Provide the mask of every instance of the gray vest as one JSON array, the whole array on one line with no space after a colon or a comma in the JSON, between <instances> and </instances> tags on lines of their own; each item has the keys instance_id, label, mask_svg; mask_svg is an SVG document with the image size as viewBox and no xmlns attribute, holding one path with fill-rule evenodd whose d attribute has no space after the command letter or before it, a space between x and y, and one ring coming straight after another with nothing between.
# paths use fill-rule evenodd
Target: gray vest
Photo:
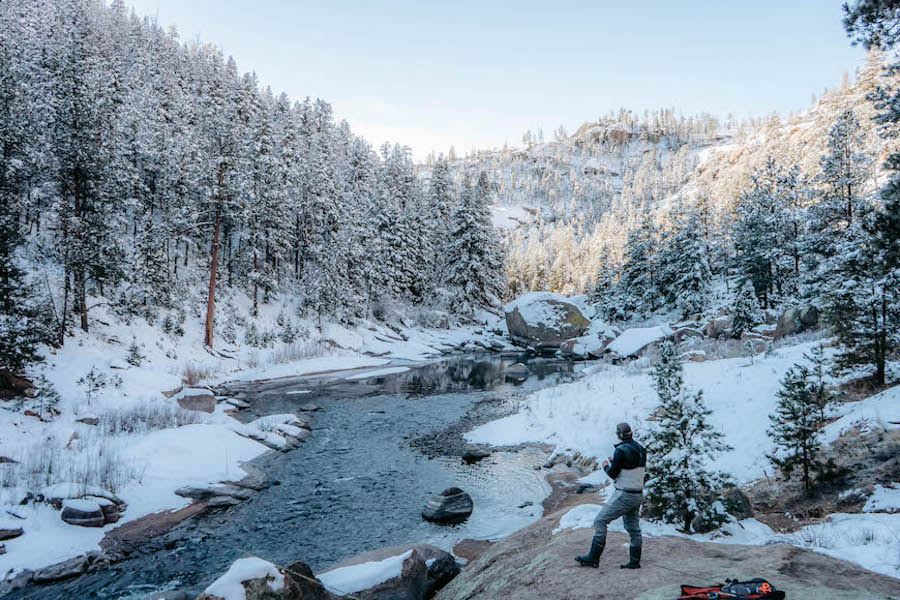
<instances>
[{"instance_id":1,"label":"gray vest","mask_svg":"<svg viewBox=\"0 0 900 600\"><path fill-rule=\"evenodd\" d=\"M615 487L619 490L629 492L642 492L644 484L645 474L645 468L643 466L630 469L622 469L615 481Z\"/></svg>"}]
</instances>

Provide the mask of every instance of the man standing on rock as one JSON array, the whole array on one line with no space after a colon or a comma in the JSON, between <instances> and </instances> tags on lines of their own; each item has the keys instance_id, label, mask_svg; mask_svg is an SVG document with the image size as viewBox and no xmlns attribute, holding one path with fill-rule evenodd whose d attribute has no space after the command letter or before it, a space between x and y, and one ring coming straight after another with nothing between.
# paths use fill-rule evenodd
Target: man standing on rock
<instances>
[{"instance_id":1,"label":"man standing on rock","mask_svg":"<svg viewBox=\"0 0 900 600\"><path fill-rule=\"evenodd\" d=\"M633 431L628 423L619 423L616 430L620 443L616 445L614 455L610 461L604 461L602 465L608 476L614 480L616 491L597 516L594 522L595 532L589 554L574 557L580 565L597 568L605 546L608 525L617 518L623 517L624 527L631 537L630 550L630 561L620 568L635 569L640 568L642 541L640 526L640 510L643 499L643 490L646 461L646 450L633 439Z\"/></svg>"}]
</instances>

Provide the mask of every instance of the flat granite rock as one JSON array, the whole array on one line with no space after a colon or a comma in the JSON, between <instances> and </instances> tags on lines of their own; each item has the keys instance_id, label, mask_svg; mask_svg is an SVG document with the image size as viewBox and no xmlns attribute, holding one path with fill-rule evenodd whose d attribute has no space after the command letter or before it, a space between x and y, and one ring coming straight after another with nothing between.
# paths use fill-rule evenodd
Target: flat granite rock
<instances>
[{"instance_id":1,"label":"flat granite rock","mask_svg":"<svg viewBox=\"0 0 900 600\"><path fill-rule=\"evenodd\" d=\"M436 600L570 600L576 598L663 600L677 598L680 584L703 585L730 578L764 577L791 599L866 600L900 598L900 580L871 572L847 562L785 544L748 546L701 542L675 537L645 537L641 571L620 570L619 565L627 559L627 535L611 532L598 570L576 566L573 557L589 550L593 529L568 530L552 535L564 511L559 511L491 546L472 562L436 596Z\"/></svg>"}]
</instances>

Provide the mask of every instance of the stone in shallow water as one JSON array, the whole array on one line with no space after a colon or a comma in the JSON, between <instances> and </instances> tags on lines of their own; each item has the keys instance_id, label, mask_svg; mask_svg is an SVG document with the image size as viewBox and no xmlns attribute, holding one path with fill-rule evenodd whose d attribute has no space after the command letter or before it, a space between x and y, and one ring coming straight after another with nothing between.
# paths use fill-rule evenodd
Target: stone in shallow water
<instances>
[{"instance_id":1,"label":"stone in shallow water","mask_svg":"<svg viewBox=\"0 0 900 600\"><path fill-rule=\"evenodd\" d=\"M469 448L462 455L462 460L469 465L480 461L492 455L490 452L479 448Z\"/></svg>"},{"instance_id":2,"label":"stone in shallow water","mask_svg":"<svg viewBox=\"0 0 900 600\"><path fill-rule=\"evenodd\" d=\"M423 519L433 522L444 524L452 524L462 522L470 516L474 508L474 504L471 496L459 488L453 487L445 490L440 494L435 495L430 498L422 512Z\"/></svg>"}]
</instances>

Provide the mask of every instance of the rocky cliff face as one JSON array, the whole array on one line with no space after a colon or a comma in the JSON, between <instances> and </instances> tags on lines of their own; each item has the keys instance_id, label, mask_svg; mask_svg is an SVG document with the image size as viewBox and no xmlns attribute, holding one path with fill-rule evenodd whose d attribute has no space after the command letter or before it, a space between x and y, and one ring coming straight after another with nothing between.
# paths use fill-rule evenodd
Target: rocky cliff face
<instances>
[{"instance_id":1,"label":"rocky cliff face","mask_svg":"<svg viewBox=\"0 0 900 600\"><path fill-rule=\"evenodd\" d=\"M645 538L643 568L637 571L621 570L618 565L627 560L627 536L612 532L598 570L576 566L572 556L588 550L592 533L590 529L568 530L552 535L565 511L560 511L492 546L463 570L461 574L437 595L437 600L498 600L506 598L521 600L569 600L579 598L597 598L649 600L668 600L678 597L680 584L707 585L729 578L765 577L790 598L827 598L831 600L889 599L900 597L900 580L876 574L842 561L791 546L779 544L761 547L696 542L676 537Z\"/></svg>"}]
</instances>

